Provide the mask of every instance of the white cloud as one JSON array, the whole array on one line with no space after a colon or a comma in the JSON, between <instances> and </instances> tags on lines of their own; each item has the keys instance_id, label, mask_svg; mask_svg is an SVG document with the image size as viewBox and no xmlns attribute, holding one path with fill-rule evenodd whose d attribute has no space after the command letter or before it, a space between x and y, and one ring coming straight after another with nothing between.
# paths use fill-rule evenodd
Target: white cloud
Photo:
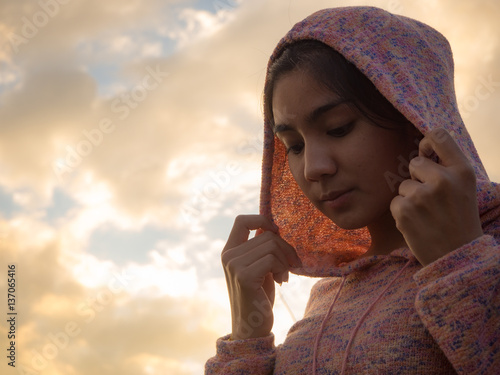
<instances>
[{"instance_id":1,"label":"white cloud","mask_svg":"<svg viewBox=\"0 0 500 375\"><path fill-rule=\"evenodd\" d=\"M179 13L178 18L183 21L183 24L179 25L171 30L165 32L172 39L176 40L180 48L185 47L190 44L204 39L208 39L211 37L217 32L231 19L232 12L224 11L220 11L215 14L207 11L189 8L185 8Z\"/></svg>"},{"instance_id":2,"label":"white cloud","mask_svg":"<svg viewBox=\"0 0 500 375\"><path fill-rule=\"evenodd\" d=\"M147 43L142 46L142 53L141 53L144 58L153 57L160 57L162 54L162 44L158 42L154 43Z\"/></svg>"}]
</instances>

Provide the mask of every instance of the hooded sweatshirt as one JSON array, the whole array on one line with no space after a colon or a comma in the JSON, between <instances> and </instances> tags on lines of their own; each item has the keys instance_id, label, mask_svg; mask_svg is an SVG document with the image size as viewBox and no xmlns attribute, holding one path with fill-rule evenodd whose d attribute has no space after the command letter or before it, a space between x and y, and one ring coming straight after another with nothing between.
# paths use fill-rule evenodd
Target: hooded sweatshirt
<instances>
[{"instance_id":1,"label":"hooded sweatshirt","mask_svg":"<svg viewBox=\"0 0 500 375\"><path fill-rule=\"evenodd\" d=\"M265 112L264 145L260 212L279 225L281 236L295 248L304 266L291 270L296 274L323 278L313 286L303 319L292 326L283 344L274 347L274 336L231 341L229 334L217 340L217 354L206 363L206 374L456 374L500 374L500 185L490 181L458 111L454 88L454 70L452 53L448 42L439 32L421 22L372 7L343 7L318 11L295 25L278 44L269 61L268 70L288 45L300 40L315 40L325 43L340 53L370 79L381 94L423 134L439 127L447 130L470 161L476 173L478 206L484 235L423 267L408 247L396 249L386 255L362 257L370 243L370 236L366 228L355 230L342 230L312 205L295 182L288 167L285 148L273 133L271 115Z\"/></svg>"}]
</instances>

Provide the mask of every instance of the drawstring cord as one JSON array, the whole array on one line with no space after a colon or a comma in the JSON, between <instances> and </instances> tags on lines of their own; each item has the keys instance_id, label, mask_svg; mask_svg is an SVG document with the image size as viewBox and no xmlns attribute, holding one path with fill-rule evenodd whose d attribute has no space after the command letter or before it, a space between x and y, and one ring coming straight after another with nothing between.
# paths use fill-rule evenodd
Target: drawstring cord
<instances>
[{"instance_id":1,"label":"drawstring cord","mask_svg":"<svg viewBox=\"0 0 500 375\"><path fill-rule=\"evenodd\" d=\"M344 275L340 286L331 305L330 306L328 311L323 320L318 333L315 340L314 344L313 357L313 374L316 374L316 364L317 350L322 333L327 320L339 296L345 282L346 278Z\"/></svg>"},{"instance_id":2,"label":"drawstring cord","mask_svg":"<svg viewBox=\"0 0 500 375\"><path fill-rule=\"evenodd\" d=\"M348 355L353 342L355 336L362 323L368 314L377 302L382 299L382 298L387 291L399 277L402 273L410 264L412 260L409 260L401 270L397 274L393 279L380 294L372 303L365 312L358 322L358 323L352 333L346 349L342 365L341 375L344 375L347 363Z\"/></svg>"},{"instance_id":3,"label":"drawstring cord","mask_svg":"<svg viewBox=\"0 0 500 375\"><path fill-rule=\"evenodd\" d=\"M346 348L342 364L341 375L344 375L346 370L348 355L355 337L361 325L366 317L375 305L378 301L379 302L387 291L401 275L407 267L411 264L411 260L408 260L404 267L399 271L393 279L384 289L379 295L371 304L359 320L355 328L352 333ZM313 374L316 374L316 364L317 348L327 319L330 314L344 284L346 277L344 275L342 282L333 302L330 307L324 319L320 328L320 331L317 336L314 344L313 363Z\"/></svg>"}]
</instances>

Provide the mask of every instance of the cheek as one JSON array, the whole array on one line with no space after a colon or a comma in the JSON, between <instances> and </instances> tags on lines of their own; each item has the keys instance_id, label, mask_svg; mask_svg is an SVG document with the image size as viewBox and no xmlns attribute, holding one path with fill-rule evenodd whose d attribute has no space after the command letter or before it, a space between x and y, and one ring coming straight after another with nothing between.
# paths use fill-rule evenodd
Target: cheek
<instances>
[{"instance_id":1,"label":"cheek","mask_svg":"<svg viewBox=\"0 0 500 375\"><path fill-rule=\"evenodd\" d=\"M364 178L365 187L378 195L387 196L388 199L397 195L397 188L400 182L409 177L408 170L400 160L404 160L403 154L389 148L385 144L381 144L376 150L368 150L363 159L363 163L359 163L359 175Z\"/></svg>"},{"instance_id":2,"label":"cheek","mask_svg":"<svg viewBox=\"0 0 500 375\"><path fill-rule=\"evenodd\" d=\"M295 181L301 190L304 194L309 200L313 201L313 197L310 190L311 184L305 179L304 170L304 165L300 162L293 161L288 163L290 171Z\"/></svg>"},{"instance_id":3,"label":"cheek","mask_svg":"<svg viewBox=\"0 0 500 375\"><path fill-rule=\"evenodd\" d=\"M378 172L381 182L379 188L384 189L383 192L389 196L393 197L398 195L399 186L404 180L411 179L411 176L409 170L409 161L416 155L418 155L418 150L413 146L408 147L404 147L393 149L388 148L386 152L381 157Z\"/></svg>"},{"instance_id":4,"label":"cheek","mask_svg":"<svg viewBox=\"0 0 500 375\"><path fill-rule=\"evenodd\" d=\"M304 190L304 183L305 183L303 166L298 161L290 160L290 158L287 158L288 165L291 173L294 179L302 190Z\"/></svg>"}]
</instances>

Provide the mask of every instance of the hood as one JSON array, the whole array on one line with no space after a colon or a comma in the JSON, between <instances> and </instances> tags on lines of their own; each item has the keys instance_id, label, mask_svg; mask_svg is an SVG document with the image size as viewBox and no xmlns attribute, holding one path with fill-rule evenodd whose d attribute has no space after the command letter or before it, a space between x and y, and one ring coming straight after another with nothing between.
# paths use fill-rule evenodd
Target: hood
<instances>
[{"instance_id":1,"label":"hood","mask_svg":"<svg viewBox=\"0 0 500 375\"><path fill-rule=\"evenodd\" d=\"M490 181L458 110L454 87L454 66L451 48L446 38L434 29L418 21L372 7L341 7L318 11L295 25L277 45L269 61L268 70L288 45L300 40L312 39L325 43L340 53L370 79L381 94L423 134L437 127L442 127L450 132L461 149L473 165L477 178L477 193L480 213L484 232L498 237L500 233L491 233L498 228L497 220L500 215L500 186ZM313 206L297 185L288 167L285 147L273 134L269 115L264 113L264 148L261 192L260 213L272 219L280 229L280 235L295 248L304 266L291 271L297 274L321 277L345 274L345 265L357 260L370 246L370 235L367 229L345 230L340 228ZM409 250L399 249L392 254L408 258L412 256ZM363 258L361 264L368 260Z\"/></svg>"}]
</instances>

